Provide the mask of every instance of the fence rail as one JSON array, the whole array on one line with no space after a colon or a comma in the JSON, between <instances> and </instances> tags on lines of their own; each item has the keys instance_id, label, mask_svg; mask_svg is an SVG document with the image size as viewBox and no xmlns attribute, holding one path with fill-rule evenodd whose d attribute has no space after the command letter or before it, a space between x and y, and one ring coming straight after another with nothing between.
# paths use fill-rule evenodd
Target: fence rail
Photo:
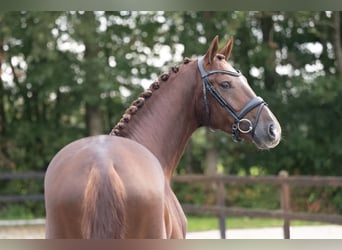
<instances>
[{"instance_id":1,"label":"fence rail","mask_svg":"<svg viewBox=\"0 0 342 250\"><path fill-rule=\"evenodd\" d=\"M218 217L220 230L221 238L225 238L226 228L225 221L227 216L243 216L252 217L275 218L284 220L283 228L285 240L290 238L290 220L297 220L323 222L342 225L342 215L334 215L292 212L290 208L291 195L289 186L309 186L332 187L342 187L342 177L323 176L288 176L287 171L281 171L278 176L260 176L256 177L248 176L218 175L211 176L197 175L181 175L173 177L172 182L185 183L193 183L197 182L208 183L216 183L216 205L210 206L203 205L181 204L186 213L199 214L211 214ZM281 206L281 210L272 210L252 209L225 207L225 201L226 193L225 184L238 185L259 184L261 183L279 186L280 202ZM29 172L25 173L0 173L0 180L43 179L45 174L41 172ZM0 195L0 202L41 201L45 199L43 194L30 194L26 195Z\"/></svg>"},{"instance_id":2,"label":"fence rail","mask_svg":"<svg viewBox=\"0 0 342 250\"><path fill-rule=\"evenodd\" d=\"M7 180L24 179L43 179L45 175L45 173L43 172L14 172L12 173L0 173L0 180Z\"/></svg>"},{"instance_id":3,"label":"fence rail","mask_svg":"<svg viewBox=\"0 0 342 250\"><path fill-rule=\"evenodd\" d=\"M290 177L282 176L246 176L224 175L215 175L211 176L199 175L177 175L179 176L174 176L172 180L175 182L185 183L196 182L222 182L225 184L258 184L263 183L275 185L288 184L302 186L321 186L342 187L342 177L320 176L288 176Z\"/></svg>"},{"instance_id":4,"label":"fence rail","mask_svg":"<svg viewBox=\"0 0 342 250\"><path fill-rule=\"evenodd\" d=\"M210 176L196 175L186 175L176 176L173 178L173 182L184 183L192 183L196 182L209 183L217 183L216 196L216 205L208 206L200 206L188 204L181 204L186 213L199 214L211 214L218 217L220 230L221 238L226 238L226 228L225 221L227 216L241 216L254 217L273 218L284 219L283 227L284 239L290 239L290 220L298 220L322 222L342 225L342 215L333 215L296 212L292 212L290 208L291 195L290 192L290 185L297 186L309 186L332 187L342 187L342 177L322 176L288 176L287 171L281 171L278 176L257 176L259 177L247 176L219 175ZM234 208L226 207L225 202L226 192L224 184L245 184L258 184L262 183L279 186L279 191L281 210L264 210L256 209Z\"/></svg>"}]
</instances>

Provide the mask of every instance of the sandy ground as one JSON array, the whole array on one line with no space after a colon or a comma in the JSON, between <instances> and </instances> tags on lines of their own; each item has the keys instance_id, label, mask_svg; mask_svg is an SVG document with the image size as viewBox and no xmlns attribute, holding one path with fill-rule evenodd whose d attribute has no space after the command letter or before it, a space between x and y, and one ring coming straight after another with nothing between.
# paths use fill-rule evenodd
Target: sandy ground
<instances>
[{"instance_id":1,"label":"sandy ground","mask_svg":"<svg viewBox=\"0 0 342 250\"><path fill-rule=\"evenodd\" d=\"M6 221L0 221L0 239L40 239L44 238L45 232L45 226L42 220L33 220L30 225L26 225L26 221L20 221L7 223ZM320 226L298 226L290 228L290 239L342 239L342 226L334 225L324 225ZM272 227L270 228L246 229L230 229L226 231L226 235L227 239L283 239L283 232L281 227ZM187 239L220 239L220 234L218 230L211 230L213 231L193 232L189 232L187 235Z\"/></svg>"},{"instance_id":2,"label":"sandy ground","mask_svg":"<svg viewBox=\"0 0 342 250\"><path fill-rule=\"evenodd\" d=\"M290 227L290 238L293 239L342 239L342 226L330 225L326 225L322 226L302 226ZM231 229L226 231L226 238L229 239L283 239L283 229L280 227L272 227L270 228L246 229ZM218 230L212 230L214 231L198 232L191 232L187 235L187 239L220 239L220 234Z\"/></svg>"},{"instance_id":3,"label":"sandy ground","mask_svg":"<svg viewBox=\"0 0 342 250\"><path fill-rule=\"evenodd\" d=\"M27 226L1 226L0 229L0 239L39 239L44 238L45 234L45 226L43 225L29 225Z\"/></svg>"}]
</instances>

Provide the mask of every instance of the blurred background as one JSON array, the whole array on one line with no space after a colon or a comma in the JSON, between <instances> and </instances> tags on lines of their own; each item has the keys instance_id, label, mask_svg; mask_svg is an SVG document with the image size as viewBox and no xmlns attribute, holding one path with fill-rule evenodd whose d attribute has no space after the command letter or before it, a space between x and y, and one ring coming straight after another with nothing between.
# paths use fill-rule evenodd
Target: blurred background
<instances>
[{"instance_id":1,"label":"blurred background","mask_svg":"<svg viewBox=\"0 0 342 250\"><path fill-rule=\"evenodd\" d=\"M235 144L230 136L219 132L212 133L203 128L194 134L177 169L177 175L190 173L211 175L217 173L242 176L278 175L279 171L286 170L292 176L301 175L342 176L342 144L341 121L342 111L342 30L341 13L328 11L314 12L245 12L241 11L215 12L140 12L119 11L115 12L9 12L0 14L0 173L44 172L53 156L66 144L81 137L99 134L108 134L131 102L161 74L173 66L182 62L183 57L195 58L205 53L212 39L218 34L222 47L230 36L234 36L233 65L242 71L257 94L264 98L278 118L283 128L283 139L279 146L269 151L258 151L254 145L246 143ZM300 187L293 190L295 197L291 201L291 210L342 214L342 188ZM227 205L251 208L279 209L278 195L271 186L261 185L230 186L226 199ZM0 218L42 218L45 214L43 201L29 201L22 203L0 203ZM205 185L182 185L175 183L174 189L181 202L204 204L214 204L214 198L206 192ZM0 195L43 193L43 180L1 180L0 185Z\"/></svg>"}]
</instances>

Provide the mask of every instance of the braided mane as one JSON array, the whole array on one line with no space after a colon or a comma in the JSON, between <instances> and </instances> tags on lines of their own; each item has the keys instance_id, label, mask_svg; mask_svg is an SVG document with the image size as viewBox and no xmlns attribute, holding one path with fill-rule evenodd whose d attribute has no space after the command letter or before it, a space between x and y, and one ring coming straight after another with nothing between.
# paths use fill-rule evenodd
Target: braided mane
<instances>
[{"instance_id":1,"label":"braided mane","mask_svg":"<svg viewBox=\"0 0 342 250\"><path fill-rule=\"evenodd\" d=\"M110 135L117 136L123 136L122 132L135 114L139 111L138 110L142 108L147 100L148 99L152 96L153 92L159 89L161 83L167 81L171 72L175 73L179 72L179 66L172 66L170 72L162 74L158 79L158 80L153 82L148 89L141 93L137 99L132 102L129 108L127 108L121 119L119 121L110 132ZM187 64L193 60L184 57L183 64Z\"/></svg>"}]
</instances>

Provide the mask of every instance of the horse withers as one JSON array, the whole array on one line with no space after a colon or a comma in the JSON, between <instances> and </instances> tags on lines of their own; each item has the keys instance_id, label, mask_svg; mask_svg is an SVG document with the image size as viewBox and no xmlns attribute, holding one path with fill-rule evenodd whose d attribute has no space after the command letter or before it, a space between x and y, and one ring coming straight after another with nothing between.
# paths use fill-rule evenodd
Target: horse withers
<instances>
[{"instance_id":1,"label":"horse withers","mask_svg":"<svg viewBox=\"0 0 342 250\"><path fill-rule=\"evenodd\" d=\"M163 74L131 104L110 134L83 138L70 143L58 152L49 165L45 176L46 234L46 238L115 238L119 239L136 238L185 238L187 225L186 218L180 204L170 186L172 176L191 135L197 128L205 126L231 133L235 141L247 140L253 142L259 149L267 149L275 147L281 139L281 126L262 98L257 96L248 84L246 78L228 62L233 46L232 38L220 51L218 47L218 40L216 36L205 55L197 59L185 58L182 64L171 68L170 73Z\"/></svg>"}]
</instances>

